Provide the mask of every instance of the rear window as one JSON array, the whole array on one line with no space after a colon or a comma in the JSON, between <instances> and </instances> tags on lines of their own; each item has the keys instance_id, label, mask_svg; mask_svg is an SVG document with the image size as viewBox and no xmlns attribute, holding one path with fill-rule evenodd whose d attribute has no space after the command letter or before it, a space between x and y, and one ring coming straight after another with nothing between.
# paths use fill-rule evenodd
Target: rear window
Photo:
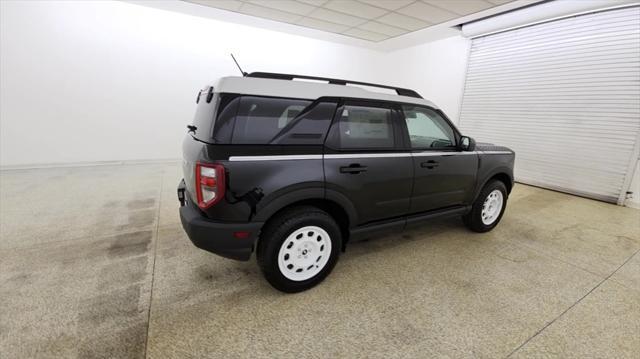
<instances>
[{"instance_id":1,"label":"rear window","mask_svg":"<svg viewBox=\"0 0 640 359\"><path fill-rule=\"evenodd\" d=\"M336 103L317 103L313 105L311 100L273 98L242 96L240 100L235 118L232 139L232 144L322 144L336 107Z\"/></svg>"},{"instance_id":2,"label":"rear window","mask_svg":"<svg viewBox=\"0 0 640 359\"><path fill-rule=\"evenodd\" d=\"M213 88L211 88L212 94L209 102L207 102L208 94L208 89L204 89L199 93L195 116L194 115L193 125L197 127L195 134L195 137L202 139L208 139L211 135L213 123L219 96L213 92Z\"/></svg>"}]
</instances>

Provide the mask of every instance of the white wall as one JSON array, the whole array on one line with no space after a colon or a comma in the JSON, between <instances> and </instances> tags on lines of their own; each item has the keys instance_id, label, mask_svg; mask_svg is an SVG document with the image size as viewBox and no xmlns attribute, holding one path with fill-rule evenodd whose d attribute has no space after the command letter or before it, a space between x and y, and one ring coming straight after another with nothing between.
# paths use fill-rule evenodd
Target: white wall
<instances>
[{"instance_id":1,"label":"white wall","mask_svg":"<svg viewBox=\"0 0 640 359\"><path fill-rule=\"evenodd\" d=\"M411 88L436 104L448 115L453 122L457 124L464 85L470 40L460 36L456 36L392 52L384 57L383 73L385 77L385 82L399 86Z\"/></svg>"},{"instance_id":2,"label":"white wall","mask_svg":"<svg viewBox=\"0 0 640 359\"><path fill-rule=\"evenodd\" d=\"M377 66L382 54L376 51L170 12L121 2L85 1L60 2L48 1L1 1L0 30L0 166L29 164L142 159L179 158L182 138L194 112L196 91L219 76L239 74L228 54L233 51L246 71L272 71L313 74L376 81Z\"/></svg>"},{"instance_id":3,"label":"white wall","mask_svg":"<svg viewBox=\"0 0 640 359\"><path fill-rule=\"evenodd\" d=\"M469 40L456 37L389 53L257 28L116 1L0 1L0 166L68 163L125 160L179 158L182 139L195 110L196 91L218 77L239 73L228 54L234 52L245 71L285 72L344 78L413 88L442 108L457 122Z\"/></svg>"}]
</instances>

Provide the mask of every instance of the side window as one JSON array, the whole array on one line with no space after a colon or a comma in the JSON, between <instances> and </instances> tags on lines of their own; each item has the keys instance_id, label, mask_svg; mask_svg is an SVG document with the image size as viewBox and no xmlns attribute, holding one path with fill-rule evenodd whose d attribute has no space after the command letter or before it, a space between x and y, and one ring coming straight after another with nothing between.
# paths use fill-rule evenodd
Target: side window
<instances>
[{"instance_id":1,"label":"side window","mask_svg":"<svg viewBox=\"0 0 640 359\"><path fill-rule=\"evenodd\" d=\"M435 111L425 107L403 105L402 108L404 113L409 134L412 148L448 148L455 147L455 138L454 131L444 118Z\"/></svg>"},{"instance_id":2,"label":"side window","mask_svg":"<svg viewBox=\"0 0 640 359\"><path fill-rule=\"evenodd\" d=\"M326 102L319 102L307 109L291 120L279 131L269 143L272 144L289 144L304 145L302 144L318 145L323 144L337 105L336 103Z\"/></svg>"},{"instance_id":3,"label":"side window","mask_svg":"<svg viewBox=\"0 0 640 359\"><path fill-rule=\"evenodd\" d=\"M240 101L238 110L235 120L232 139L232 144L268 144L283 129L297 117L312 101L295 99L267 98L259 97L243 96Z\"/></svg>"},{"instance_id":4,"label":"side window","mask_svg":"<svg viewBox=\"0 0 640 359\"><path fill-rule=\"evenodd\" d=\"M234 125L234 120L237 113L241 97L236 95L228 94L220 94L217 116L215 122L213 138L213 142L218 143L227 144L231 143L231 137Z\"/></svg>"},{"instance_id":5,"label":"side window","mask_svg":"<svg viewBox=\"0 0 640 359\"><path fill-rule=\"evenodd\" d=\"M344 149L369 148L379 148L381 149L394 147L394 131L392 123L392 112L390 108L348 105L341 107L337 123L333 125L332 134L332 145L336 147Z\"/></svg>"}]
</instances>

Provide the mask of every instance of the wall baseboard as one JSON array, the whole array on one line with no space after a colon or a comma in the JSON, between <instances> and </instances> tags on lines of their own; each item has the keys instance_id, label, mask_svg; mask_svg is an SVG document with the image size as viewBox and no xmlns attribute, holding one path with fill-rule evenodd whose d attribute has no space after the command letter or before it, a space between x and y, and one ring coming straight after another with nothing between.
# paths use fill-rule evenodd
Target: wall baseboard
<instances>
[{"instance_id":1,"label":"wall baseboard","mask_svg":"<svg viewBox=\"0 0 640 359\"><path fill-rule=\"evenodd\" d=\"M0 166L0 171L26 170L33 169L60 168L85 167L102 166L122 166L127 165L150 164L177 163L181 163L180 159L176 158L174 159L165 159L143 160L129 160L107 161L80 162L70 163L33 164L32 164Z\"/></svg>"}]
</instances>

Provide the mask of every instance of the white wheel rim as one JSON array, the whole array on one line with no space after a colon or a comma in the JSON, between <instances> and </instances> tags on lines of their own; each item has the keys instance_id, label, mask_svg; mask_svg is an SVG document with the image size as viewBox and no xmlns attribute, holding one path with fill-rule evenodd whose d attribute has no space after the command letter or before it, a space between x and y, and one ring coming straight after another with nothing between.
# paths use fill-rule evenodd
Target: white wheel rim
<instances>
[{"instance_id":1,"label":"white wheel rim","mask_svg":"<svg viewBox=\"0 0 640 359\"><path fill-rule=\"evenodd\" d=\"M500 214L502 210L503 204L503 195L501 191L496 189L491 192L486 198L483 204L481 215L482 221L484 225L490 225L496 221Z\"/></svg>"},{"instance_id":2,"label":"white wheel rim","mask_svg":"<svg viewBox=\"0 0 640 359\"><path fill-rule=\"evenodd\" d=\"M325 266L328 262L331 252L331 239L327 232L321 228L316 226L306 226L292 232L285 240L282 244L278 256L278 264L280 272L288 279L295 281L302 281L310 279L319 273Z\"/></svg>"}]
</instances>

